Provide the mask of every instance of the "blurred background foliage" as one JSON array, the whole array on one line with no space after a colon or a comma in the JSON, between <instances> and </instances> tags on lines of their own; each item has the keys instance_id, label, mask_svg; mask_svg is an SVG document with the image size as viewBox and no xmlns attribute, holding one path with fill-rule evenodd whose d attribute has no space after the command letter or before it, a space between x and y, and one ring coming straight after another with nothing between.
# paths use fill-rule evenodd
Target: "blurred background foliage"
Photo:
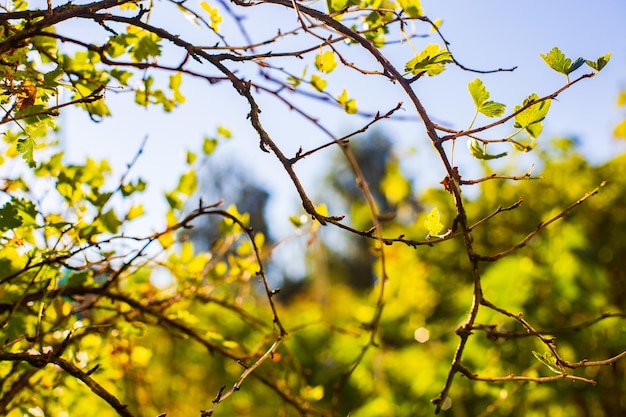
<instances>
[{"instance_id":1,"label":"blurred background foliage","mask_svg":"<svg viewBox=\"0 0 626 417\"><path fill-rule=\"evenodd\" d=\"M3 352L30 345L32 350L62 344L74 328L65 356L80 368L91 369L98 382L138 416L190 416L211 402L222 387L233 386L246 365L258 358L275 337L267 298L259 284L253 250L240 227L224 217L213 217L179 233L180 244L169 247L166 257L149 258L125 271L117 270L105 244L93 247L86 268L49 262L43 253L19 251L6 237L2 250ZM458 341L455 332L467 313L473 284L459 238L428 247L395 243L386 249L388 284L375 348L370 346L349 378L345 378L370 337L369 325L377 303L379 260L373 253L372 241L303 223L296 232L308 248L296 262L306 263L306 275L283 281L276 297L280 319L288 334L276 353L243 382L242 388L216 408L214 416L327 415L334 406L337 416L426 416L434 413L430 402L443 386ZM557 137L544 147L533 179L482 181L466 206L470 219L482 219L499 208L524 200L518 208L500 213L473 231L480 253L491 256L514 245L544 221L607 180L602 191L532 239L526 246L497 262L481 264L485 299L513 313L521 313L534 327L556 337L559 352L570 361L607 359L622 352L626 343L626 322L624 318L626 244L622 236L626 226L626 156L620 155L602 165L592 166L576 151L575 140ZM620 361L610 366L577 369L575 374L596 380L597 386L565 380L544 384L529 382L479 382L458 376L443 412L453 416L617 416L626 411L626 362ZM417 194L390 151L391 141L379 132L351 141L356 155L384 214L386 235L422 240L427 232L423 224L430 207L438 207L446 228L455 217L448 194L438 186ZM58 367L37 368L23 362L0 362L5 415L118 415L105 402L87 395L89 388ZM552 372L531 354L545 348L533 337L528 337L517 321L483 308L461 364L482 377L515 375L550 376ZM236 169L231 170L232 179L222 178L239 206L228 210L258 229L255 240L269 266L274 245L266 218L267 191ZM54 154L35 171L43 181L80 173L84 187L65 192L63 180L55 182L78 213L88 212L86 205L97 207L95 217L105 211L98 198L106 176L101 164L89 160L84 166L61 167ZM369 228L368 217L338 158L321 187L335 212L345 211L358 227ZM35 242L45 236L28 228L29 212L34 220L38 213L23 199L3 207L4 222L10 220L12 208L21 213L19 229L14 238ZM64 233L53 212L44 218L49 241ZM112 225L81 221L83 241ZM111 274L121 274L116 287L99 294L100 286ZM9 281L9 276L34 264L38 268ZM201 182L199 194L210 191L215 184ZM11 311L11 302L25 296L19 309ZM490 166L483 164L484 176L492 174ZM514 160L504 171L516 171ZM56 256L63 256L63 248L55 247ZM239 214L242 206L253 214Z\"/></svg>"},{"instance_id":2,"label":"blurred background foliage","mask_svg":"<svg viewBox=\"0 0 626 417\"><path fill-rule=\"evenodd\" d=\"M282 271L273 253L289 241L275 238L268 212L270 191L228 161L204 165L194 152L188 152L186 171L166 197L169 208L165 230L144 237L125 234L126 226L145 212L135 197L146 189L145 180L114 176L107 160L66 164L56 142L58 106L47 107L59 87L73 92L74 105L84 107L95 121L111 114L100 94L106 83L114 80L133 91L137 105L159 105L167 112L183 102L180 71L170 76L167 95L145 71L141 87L129 87L131 73L114 68L100 71L101 56L94 50L57 55L57 38L51 35L13 44L15 31L30 27L27 21L2 27L4 54L2 104L8 106L3 123L19 119L24 125L3 130L0 224L0 415L11 416L196 416L216 402L215 416L310 416L393 417L433 415L432 400L443 388L459 341L456 331L466 318L472 298L472 265L459 238L417 247L398 242L385 247L387 282L382 302L379 293L382 267L373 240L307 221L294 222L293 239L299 239L307 249L288 261L305 265L303 276L273 277L275 289L267 292L258 276L261 269ZM625 351L626 341L626 223L626 156L620 154L600 165L590 165L569 138L542 139L532 177L519 180L490 179L473 186L465 207L471 222L523 200L518 208L501 212L472 231L477 252L493 256L519 243L527 234L606 181L602 191L541 232L525 246L497 262L480 263L485 298L501 308L524 317L545 335L554 336L560 354L569 361L609 359ZM596 380L596 386L566 379L550 383L473 381L457 375L442 412L453 417L482 416L612 417L626 415L626 360L606 366L576 368L576 375ZM350 146L377 203L386 236L425 241L427 214L437 207L446 230L457 216L449 194L439 185L420 191L404 171L392 140L381 131L351 139ZM492 310L482 308L461 365L484 378L512 375L549 376L553 373L532 354L546 347L525 333L518 321ZM319 189L321 200L360 231L372 227L371 216L344 158L337 152ZM111 37L111 58L128 53L135 68L146 69L162 51L156 34L130 26L128 34ZM344 88L338 102L349 114L358 110ZM497 170L510 175L521 173L514 156ZM411 0L401 7L413 17L420 17L419 2ZM195 210L195 197L211 204L223 197L227 204ZM386 27L365 33L373 43L383 42ZM218 140L206 139L203 150L209 159ZM215 10L207 4L212 29L220 22ZM222 403L220 395L241 382L241 387ZM492 164L477 162L484 176L492 175ZM367 13L372 23L392 15ZM615 137L624 138L624 122L615 128ZM42 73L33 56L50 66ZM331 10L353 4L339 1ZM272 313L270 301L276 302L277 316ZM231 134L222 128L220 141ZM18 13L28 5L15 4ZM44 9L36 18L47 19Z\"/></svg>"},{"instance_id":3,"label":"blurred background foliage","mask_svg":"<svg viewBox=\"0 0 626 417\"><path fill-rule=\"evenodd\" d=\"M429 402L443 386L457 342L454 332L467 313L472 283L460 240L456 239L432 247L395 244L387 249L389 281L376 349L369 349L341 392L335 392L337 382L350 367L369 337L366 328L376 306L376 260L366 239L350 237L341 246L349 249L337 253L337 236L324 237L325 229L317 229L317 239L309 239L307 276L277 296L280 316L289 334L273 359L262 365L238 392L216 409L215 416L252 416L299 415L289 402L312 408L314 415L330 408L335 395L340 416L428 416L433 410ZM605 315L623 312L625 293L624 263L626 247L622 238L626 225L626 163L623 154L599 166L592 166L577 152L572 139L554 139L542 154L541 171L533 173L534 179L517 181L495 180L481 182L479 194L467 203L469 218L482 218L523 198L521 207L500 214L474 232L482 254L495 254L516 244L536 226L606 180L606 188L509 257L483 266L485 298L512 313L521 312L535 327L555 336L559 352L570 361L605 359L620 353L626 344L626 326L623 315L588 324ZM207 353L207 348L172 329L155 328L145 317L128 317L128 323L116 323L116 331L83 336L79 352L103 364L98 374L140 416L153 416L166 410L168 416L197 415L199 404L207 404L222 386L234 384L243 369L231 357ZM580 368L576 373L598 381L596 386L566 380L545 384L522 382L479 383L460 376L452 389L448 414L456 416L617 416L626 411L626 365L621 361L609 367ZM212 343L230 353L248 352L252 358L267 341L271 317L256 280L237 274L211 272L201 285L188 277L184 252L205 244L209 225L195 227L190 239L170 261L170 266L180 262L184 267L176 272L176 292L183 296L167 312L190 326L198 325ZM486 327L475 330L462 364L480 376L549 376L552 372L536 360L531 351L544 349L533 337L523 337L524 329L514 320L484 309L477 322ZM446 223L455 218L446 192L436 187L416 196L409 193L400 200L386 198L384 177L400 175L389 152L369 152L389 142L377 134L356 141L357 155L381 204L386 210L412 214L385 221L386 232L393 237L395 226L410 238L423 239L425 208L438 206ZM69 375L41 373L31 381L58 387L63 406L73 410L98 410L97 415L116 415L102 404L71 393L80 389ZM360 206L350 194L350 187L335 187L337 196L356 224L367 224L367 215L359 219ZM144 280L128 276L129 288L140 296L157 290ZM233 235L213 235L212 253L220 252ZM230 269L245 258L237 244L231 244ZM327 178L330 185L343 181L340 167ZM282 399L271 387L277 385L287 390ZM507 339L505 333L519 335ZM491 172L485 164L485 176Z\"/></svg>"}]
</instances>

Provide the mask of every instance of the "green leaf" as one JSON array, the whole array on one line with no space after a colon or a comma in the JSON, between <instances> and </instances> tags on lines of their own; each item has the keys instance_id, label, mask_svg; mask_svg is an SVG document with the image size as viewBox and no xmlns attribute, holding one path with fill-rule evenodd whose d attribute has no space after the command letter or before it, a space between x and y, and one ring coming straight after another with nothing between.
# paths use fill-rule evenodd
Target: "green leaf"
<instances>
[{"instance_id":1,"label":"green leaf","mask_svg":"<svg viewBox=\"0 0 626 417\"><path fill-rule=\"evenodd\" d=\"M333 71L337 67L337 63L335 57L334 51L323 51L316 55L315 61L315 65L318 70L324 73L329 73Z\"/></svg>"},{"instance_id":2,"label":"green leaf","mask_svg":"<svg viewBox=\"0 0 626 417\"><path fill-rule=\"evenodd\" d=\"M545 118L550 108L551 100L549 99L534 104L515 116L515 121L514 128L522 128L533 138L537 138L543 130L542 122ZM516 112L530 103L539 100L539 97L534 93L525 99L522 105L515 107L514 111Z\"/></svg>"},{"instance_id":3,"label":"green leaf","mask_svg":"<svg viewBox=\"0 0 626 417\"><path fill-rule=\"evenodd\" d=\"M182 104L187 100L184 96L180 91L180 86L182 82L182 73L179 72L174 75L170 76L169 88L173 91L173 101L178 104Z\"/></svg>"},{"instance_id":4,"label":"green leaf","mask_svg":"<svg viewBox=\"0 0 626 417\"><path fill-rule=\"evenodd\" d=\"M356 5L360 4L360 1L356 0L328 0L326 1L329 13L334 13L338 11L340 11L351 5Z\"/></svg>"},{"instance_id":5,"label":"green leaf","mask_svg":"<svg viewBox=\"0 0 626 417\"><path fill-rule=\"evenodd\" d=\"M134 58L135 62L142 62L151 57L157 57L161 55L161 47L160 43L161 39L156 35L148 31L130 25L127 30L129 34L129 42L132 46L130 49L131 56Z\"/></svg>"},{"instance_id":6,"label":"green leaf","mask_svg":"<svg viewBox=\"0 0 626 417\"><path fill-rule=\"evenodd\" d=\"M480 79L477 78L468 84L468 88L476 107L477 111L488 117L499 117L504 113L506 106L503 104L492 101L488 101L490 94Z\"/></svg>"},{"instance_id":7,"label":"green leaf","mask_svg":"<svg viewBox=\"0 0 626 417\"><path fill-rule=\"evenodd\" d=\"M85 271L77 272L66 275L67 276L63 286L71 288L82 287L95 284L93 279L94 271L90 270Z\"/></svg>"},{"instance_id":8,"label":"green leaf","mask_svg":"<svg viewBox=\"0 0 626 417\"><path fill-rule=\"evenodd\" d=\"M546 63L554 70L567 76L585 63L585 61L582 57L573 62L562 53L559 48L555 47L547 54L540 54Z\"/></svg>"},{"instance_id":9,"label":"green leaf","mask_svg":"<svg viewBox=\"0 0 626 417\"><path fill-rule=\"evenodd\" d=\"M517 139L514 141L512 141L512 144L516 150L523 152L528 152L535 148L536 146L536 139L534 138L529 138L525 139Z\"/></svg>"},{"instance_id":10,"label":"green leaf","mask_svg":"<svg viewBox=\"0 0 626 417\"><path fill-rule=\"evenodd\" d=\"M179 210L183 208L183 203L181 199L176 195L176 192L170 192L165 194L165 198L166 198L168 204L172 210Z\"/></svg>"},{"instance_id":11,"label":"green leaf","mask_svg":"<svg viewBox=\"0 0 626 417\"><path fill-rule=\"evenodd\" d=\"M595 62L589 60L585 61L588 66L589 66L596 71L601 71L608 63L611 57L612 53L608 53L599 57Z\"/></svg>"},{"instance_id":12,"label":"green leaf","mask_svg":"<svg viewBox=\"0 0 626 417\"><path fill-rule=\"evenodd\" d=\"M121 190L123 197L127 197L131 195L136 192L141 192L145 191L147 185L146 182L141 179L137 179L134 183L130 182L122 185Z\"/></svg>"},{"instance_id":13,"label":"green leaf","mask_svg":"<svg viewBox=\"0 0 626 417\"><path fill-rule=\"evenodd\" d=\"M425 221L424 220L424 225L428 231L428 236L435 236L440 233L444 226L441 222L440 215L437 207L434 207L428 214Z\"/></svg>"},{"instance_id":14,"label":"green leaf","mask_svg":"<svg viewBox=\"0 0 626 417\"><path fill-rule=\"evenodd\" d=\"M64 71L62 65L58 65L57 68L45 74L44 75L43 79L44 85L48 87L53 88L58 84L57 81L59 79L64 75Z\"/></svg>"},{"instance_id":15,"label":"green leaf","mask_svg":"<svg viewBox=\"0 0 626 417\"><path fill-rule=\"evenodd\" d=\"M30 136L26 138L19 139L16 146L16 150L23 155L21 156L26 162L30 168L36 168L36 162L34 159L34 152L35 142Z\"/></svg>"},{"instance_id":16,"label":"green leaf","mask_svg":"<svg viewBox=\"0 0 626 417\"><path fill-rule=\"evenodd\" d=\"M532 353L540 362L546 366L553 372L558 374L562 374L562 371L558 367L557 363L556 358L553 353L549 351L544 354L541 354L533 350Z\"/></svg>"},{"instance_id":17,"label":"green leaf","mask_svg":"<svg viewBox=\"0 0 626 417\"><path fill-rule=\"evenodd\" d=\"M79 107L83 108L88 111L91 115L103 117L104 116L109 116L111 115L110 111L106 105L105 100L101 99L88 103L79 104ZM74 84L76 88L76 92L73 96L73 99L77 99L86 97L90 95L99 86L95 85L86 85L79 83Z\"/></svg>"},{"instance_id":18,"label":"green leaf","mask_svg":"<svg viewBox=\"0 0 626 417\"><path fill-rule=\"evenodd\" d=\"M122 223L112 208L105 213L100 215L98 219L105 228L107 232L112 233L117 233L118 230Z\"/></svg>"},{"instance_id":19,"label":"green leaf","mask_svg":"<svg viewBox=\"0 0 626 417\"><path fill-rule=\"evenodd\" d=\"M423 10L421 6L421 0L399 0L398 2L400 6L409 17L418 17L423 16Z\"/></svg>"},{"instance_id":20,"label":"green leaf","mask_svg":"<svg viewBox=\"0 0 626 417\"><path fill-rule=\"evenodd\" d=\"M472 156L478 159L485 160L495 159L503 157L507 155L507 151L499 154L490 154L486 152L486 144L481 144L478 140L474 139L469 139L467 142L467 146L469 151Z\"/></svg>"},{"instance_id":21,"label":"green leaf","mask_svg":"<svg viewBox=\"0 0 626 417\"><path fill-rule=\"evenodd\" d=\"M482 104L478 110L479 112L488 117L499 117L504 113L506 106L503 104L492 101L489 101Z\"/></svg>"},{"instance_id":22,"label":"green leaf","mask_svg":"<svg viewBox=\"0 0 626 417\"><path fill-rule=\"evenodd\" d=\"M414 75L418 75L424 72L430 76L436 75L442 72L445 68L445 64L453 62L451 54L448 51L437 44L430 44L423 51L418 54L412 59L406 63L405 70L406 71Z\"/></svg>"},{"instance_id":23,"label":"green leaf","mask_svg":"<svg viewBox=\"0 0 626 417\"><path fill-rule=\"evenodd\" d=\"M5 232L9 230L13 229L22 225L22 219L18 212L17 208L10 202L7 202L0 210L0 232Z\"/></svg>"}]
</instances>

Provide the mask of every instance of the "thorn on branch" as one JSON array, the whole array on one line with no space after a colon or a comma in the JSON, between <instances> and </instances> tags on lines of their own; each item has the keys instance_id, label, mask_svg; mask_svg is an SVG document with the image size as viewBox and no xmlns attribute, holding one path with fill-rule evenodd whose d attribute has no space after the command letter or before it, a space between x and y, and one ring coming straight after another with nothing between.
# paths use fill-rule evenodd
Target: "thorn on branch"
<instances>
[{"instance_id":1,"label":"thorn on branch","mask_svg":"<svg viewBox=\"0 0 626 417\"><path fill-rule=\"evenodd\" d=\"M86 372L86 375L90 376L91 375L98 369L99 369L100 365L101 364L96 364L95 366Z\"/></svg>"},{"instance_id":2,"label":"thorn on branch","mask_svg":"<svg viewBox=\"0 0 626 417\"><path fill-rule=\"evenodd\" d=\"M215 398L212 402L214 404L216 404L220 402L222 397L223 391L224 391L226 387L225 386L221 386ZM203 415L207 412L206 411L202 411Z\"/></svg>"},{"instance_id":3,"label":"thorn on branch","mask_svg":"<svg viewBox=\"0 0 626 417\"><path fill-rule=\"evenodd\" d=\"M459 336L463 338L466 338L473 334L472 328L471 326L463 325L457 329L455 333Z\"/></svg>"}]
</instances>

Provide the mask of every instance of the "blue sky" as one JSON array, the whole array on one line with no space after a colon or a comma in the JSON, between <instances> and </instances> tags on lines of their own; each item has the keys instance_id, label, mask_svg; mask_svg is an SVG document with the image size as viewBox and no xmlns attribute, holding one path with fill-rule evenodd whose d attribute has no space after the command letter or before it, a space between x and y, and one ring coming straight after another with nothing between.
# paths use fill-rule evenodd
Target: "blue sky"
<instances>
[{"instance_id":1,"label":"blue sky","mask_svg":"<svg viewBox=\"0 0 626 417\"><path fill-rule=\"evenodd\" d=\"M456 58L468 67L482 70L518 66L513 73L481 75L450 67L437 77L426 77L413 85L434 121L455 128L467 127L473 116L473 106L466 84L479 75L492 94L492 99L504 103L510 110L531 93L548 94L562 86L566 78L550 70L539 56L557 45L568 57L593 59L608 52L613 54L611 62L597 77L585 80L564 93L553 103L545 124L543 140L553 136L575 136L581 139L581 151L593 161L600 162L626 150L623 144L610 138L612 129L624 114L615 105L618 91L626 86L626 2L618 0L591 2L569 0L509 2L499 1L445 1L423 0L425 14L434 19L443 18L442 30ZM272 206L288 215L300 211L295 190L273 156L259 152L257 137L246 121L247 106L228 84L210 86L204 81L184 80L182 88L188 102L169 115L157 109L138 109L131 94L108 92L113 117L97 124L78 111L66 111L62 117L64 145L69 160L78 162L86 156L109 159L119 173L133 157L144 137L148 137L147 145L132 174L148 179L150 186L143 203L150 214L141 225L146 232L160 228L166 207L162 192L175 187L178 176L184 171L184 154L187 149L199 150L204 136L212 136L219 124L229 128L235 137L221 149L220 158L234 158L251 170L258 181L272 186L276 192ZM436 183L444 176L414 111L399 88L380 77L365 77L349 70L338 70L328 76L329 89L336 97L345 86L364 112L387 111L399 101L406 103L402 115L413 121L380 123L379 128L398 142L396 153L403 159L402 166L419 190ZM263 124L288 154L293 154L301 145L306 149L329 140L320 131L268 95L260 95ZM308 112L319 117L322 123L339 136L363 125L367 119L345 114L329 105L295 98ZM276 27L294 28L293 12L263 5L249 16L250 30L256 40L276 33ZM187 21L177 17L162 3L157 3L152 22L206 44L215 43ZM328 162L328 151L303 161L297 168L305 185L313 190ZM392 62L401 68L413 55L406 43L385 49ZM345 57L365 67L378 69L372 59L356 48L345 49ZM308 61L284 60L284 66L298 73L307 63L312 74L311 55ZM412 42L418 50L437 39L416 39ZM292 230L285 218L276 230L287 235ZM226 18L221 29L227 37L233 27ZM523 167L532 165L532 154L519 159ZM273 47L279 49L301 41L301 37ZM457 148L458 160L464 161L465 146ZM425 26L415 25L416 33L429 33ZM572 79L585 72L585 67L573 74ZM489 122L484 118L478 120L477 125ZM173 53L173 63L180 59Z\"/></svg>"}]
</instances>

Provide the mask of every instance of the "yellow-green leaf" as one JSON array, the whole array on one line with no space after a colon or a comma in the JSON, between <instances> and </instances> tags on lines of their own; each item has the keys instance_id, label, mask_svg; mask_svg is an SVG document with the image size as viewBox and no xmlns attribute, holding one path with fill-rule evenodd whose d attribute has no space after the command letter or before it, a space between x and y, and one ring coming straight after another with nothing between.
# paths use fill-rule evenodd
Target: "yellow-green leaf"
<instances>
[{"instance_id":1,"label":"yellow-green leaf","mask_svg":"<svg viewBox=\"0 0 626 417\"><path fill-rule=\"evenodd\" d=\"M492 101L488 101L490 94L480 79L477 78L468 84L468 88L476 107L477 111L488 117L499 117L504 113L506 105Z\"/></svg>"},{"instance_id":2,"label":"yellow-green leaf","mask_svg":"<svg viewBox=\"0 0 626 417\"><path fill-rule=\"evenodd\" d=\"M178 185L177 190L184 194L188 196L192 195L197 189L198 183L197 185L197 180L196 175L194 170L191 170L181 176Z\"/></svg>"},{"instance_id":3,"label":"yellow-green leaf","mask_svg":"<svg viewBox=\"0 0 626 417\"><path fill-rule=\"evenodd\" d=\"M324 51L316 55L315 61L315 65L318 70L325 73L329 73L333 71L337 67L337 63L335 57L334 51Z\"/></svg>"},{"instance_id":4,"label":"yellow-green leaf","mask_svg":"<svg viewBox=\"0 0 626 417\"><path fill-rule=\"evenodd\" d=\"M325 89L327 85L327 81L317 75L312 75L311 80L311 85L317 90L321 92Z\"/></svg>"},{"instance_id":5,"label":"yellow-green leaf","mask_svg":"<svg viewBox=\"0 0 626 417\"><path fill-rule=\"evenodd\" d=\"M514 128L523 128L532 138L536 138L541 134L543 127L542 121L544 120L550 108L551 100L544 100L535 104L531 105L523 111L515 116L515 121ZM514 110L516 112L531 103L539 100L539 96L534 93L524 100L523 104L515 107Z\"/></svg>"},{"instance_id":6,"label":"yellow-green leaf","mask_svg":"<svg viewBox=\"0 0 626 417\"><path fill-rule=\"evenodd\" d=\"M219 32L219 24L223 21L223 17L220 15L219 10L215 7L213 7L205 1L201 1L200 5L208 14L210 18L209 26L216 32Z\"/></svg>"},{"instance_id":7,"label":"yellow-green leaf","mask_svg":"<svg viewBox=\"0 0 626 417\"><path fill-rule=\"evenodd\" d=\"M218 143L217 139L211 138L204 138L203 145L203 152L205 155L209 155L213 153L217 147Z\"/></svg>"},{"instance_id":8,"label":"yellow-green leaf","mask_svg":"<svg viewBox=\"0 0 626 417\"><path fill-rule=\"evenodd\" d=\"M419 17L423 15L423 11L421 5L421 0L398 0L401 9L410 17Z\"/></svg>"},{"instance_id":9,"label":"yellow-green leaf","mask_svg":"<svg viewBox=\"0 0 626 417\"><path fill-rule=\"evenodd\" d=\"M164 249L166 249L170 247L175 241L176 240L174 232L166 232L168 233L161 234L158 238L159 243L161 244Z\"/></svg>"},{"instance_id":10,"label":"yellow-green leaf","mask_svg":"<svg viewBox=\"0 0 626 417\"><path fill-rule=\"evenodd\" d=\"M435 236L439 234L444 227L442 223L441 224L440 214L437 207L435 207L429 212L425 221L424 220L424 225L428 231L429 236Z\"/></svg>"},{"instance_id":11,"label":"yellow-green leaf","mask_svg":"<svg viewBox=\"0 0 626 417\"><path fill-rule=\"evenodd\" d=\"M357 113L358 109L356 104L356 100L354 99L349 98L347 89L344 89L341 95L338 96L338 102L343 106L345 111L349 114L353 114Z\"/></svg>"},{"instance_id":12,"label":"yellow-green leaf","mask_svg":"<svg viewBox=\"0 0 626 417\"><path fill-rule=\"evenodd\" d=\"M430 44L421 52L412 59L406 63L405 70L406 71L414 75L418 75L425 72L427 75L432 76L439 74L445 69L445 64L453 62L451 54L444 48L437 44Z\"/></svg>"},{"instance_id":13,"label":"yellow-green leaf","mask_svg":"<svg viewBox=\"0 0 626 417\"><path fill-rule=\"evenodd\" d=\"M140 204L130 208L126 216L127 221L128 220L132 220L143 215L144 213L144 209L142 204Z\"/></svg>"},{"instance_id":14,"label":"yellow-green leaf","mask_svg":"<svg viewBox=\"0 0 626 417\"><path fill-rule=\"evenodd\" d=\"M229 129L225 127L220 125L217 129L217 135L226 139L228 139L232 138L232 134L230 130Z\"/></svg>"}]
</instances>

